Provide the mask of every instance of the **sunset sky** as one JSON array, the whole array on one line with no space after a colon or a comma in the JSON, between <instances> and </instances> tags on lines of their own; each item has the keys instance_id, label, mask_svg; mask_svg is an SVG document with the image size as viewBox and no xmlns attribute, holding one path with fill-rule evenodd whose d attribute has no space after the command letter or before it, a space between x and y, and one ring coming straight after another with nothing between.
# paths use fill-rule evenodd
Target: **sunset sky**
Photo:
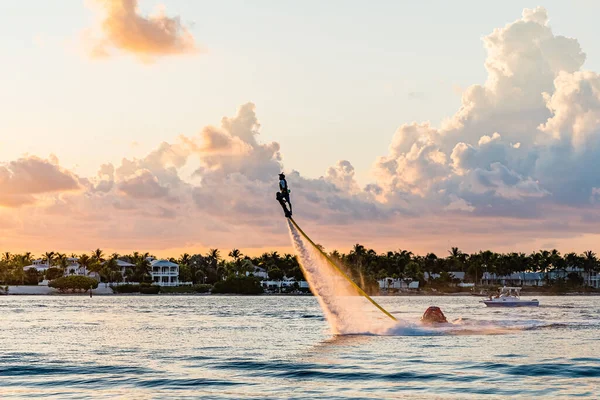
<instances>
[{"instance_id":1,"label":"sunset sky","mask_svg":"<svg viewBox=\"0 0 600 400\"><path fill-rule=\"evenodd\" d=\"M526 251L557 247L562 251L600 250L600 80L600 45L597 26L600 1L467 2L336 1L41 0L0 3L0 46L3 50L0 131L0 251L81 252L99 247L108 252L148 251L157 255L204 252L208 248L239 248L250 255L269 249L292 250L283 214L275 199L278 172L285 171L292 193L295 219L318 244L347 251L356 242L381 250L398 249L444 254L451 245L465 250Z\"/></svg>"}]
</instances>

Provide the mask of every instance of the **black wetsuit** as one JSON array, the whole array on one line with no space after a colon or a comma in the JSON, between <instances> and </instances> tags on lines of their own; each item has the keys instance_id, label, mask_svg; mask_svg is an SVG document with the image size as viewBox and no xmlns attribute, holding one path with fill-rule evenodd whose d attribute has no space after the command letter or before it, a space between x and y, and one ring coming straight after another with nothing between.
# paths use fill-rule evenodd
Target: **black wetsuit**
<instances>
[{"instance_id":1,"label":"black wetsuit","mask_svg":"<svg viewBox=\"0 0 600 400\"><path fill-rule=\"evenodd\" d=\"M289 210L291 215L292 209L292 204L291 204L289 192L287 182L285 178L281 178L279 182L279 185L281 193L286 201L289 205L290 210Z\"/></svg>"},{"instance_id":2,"label":"black wetsuit","mask_svg":"<svg viewBox=\"0 0 600 400\"><path fill-rule=\"evenodd\" d=\"M276 194L276 198L277 200L283 208L285 217L289 218L291 217L291 213L287 208L284 196L281 192L277 192Z\"/></svg>"}]
</instances>

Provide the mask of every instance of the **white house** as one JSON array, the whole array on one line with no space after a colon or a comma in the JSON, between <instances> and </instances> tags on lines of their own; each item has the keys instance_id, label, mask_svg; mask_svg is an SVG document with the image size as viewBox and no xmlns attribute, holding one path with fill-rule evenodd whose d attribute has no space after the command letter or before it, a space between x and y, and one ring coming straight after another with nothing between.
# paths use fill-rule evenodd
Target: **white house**
<instances>
[{"instance_id":1,"label":"white house","mask_svg":"<svg viewBox=\"0 0 600 400\"><path fill-rule=\"evenodd\" d=\"M595 288L600 288L600 276L597 272L591 271L593 272L584 273L584 280L586 285Z\"/></svg>"},{"instance_id":2,"label":"white house","mask_svg":"<svg viewBox=\"0 0 600 400\"><path fill-rule=\"evenodd\" d=\"M502 276L498 276L492 273L484 272L481 279L481 285L498 285L521 286L542 286L545 284L544 279L544 274L531 272L518 273Z\"/></svg>"},{"instance_id":3,"label":"white house","mask_svg":"<svg viewBox=\"0 0 600 400\"><path fill-rule=\"evenodd\" d=\"M396 279L388 277L378 281L380 289L396 289L400 290L411 289L419 289L419 281L407 281L403 279Z\"/></svg>"},{"instance_id":4,"label":"white house","mask_svg":"<svg viewBox=\"0 0 600 400\"><path fill-rule=\"evenodd\" d=\"M281 281L267 280L262 280L261 283L262 286L267 289L276 289L280 290L283 288L288 288L293 287L295 282L299 283L298 284L298 288L303 289L308 289L309 287L308 282L303 280L297 281L293 278L285 278Z\"/></svg>"},{"instance_id":5,"label":"white house","mask_svg":"<svg viewBox=\"0 0 600 400\"><path fill-rule=\"evenodd\" d=\"M246 272L246 276L248 276L251 274L253 274L253 276L266 280L268 279L268 275L267 271L263 268L256 266L254 266L254 272Z\"/></svg>"},{"instance_id":6,"label":"white house","mask_svg":"<svg viewBox=\"0 0 600 400\"><path fill-rule=\"evenodd\" d=\"M163 260L151 260L151 273L152 279L154 284L161 286L179 286L179 265L171 262L167 260L161 259Z\"/></svg>"},{"instance_id":7,"label":"white house","mask_svg":"<svg viewBox=\"0 0 600 400\"><path fill-rule=\"evenodd\" d=\"M452 279L457 279L461 281L461 282L464 281L465 277L465 272L459 271L450 271L448 273ZM428 272L424 272L424 277L425 281L429 281L431 279L436 279L440 277L440 274L436 274L436 273L429 274Z\"/></svg>"},{"instance_id":8,"label":"white house","mask_svg":"<svg viewBox=\"0 0 600 400\"><path fill-rule=\"evenodd\" d=\"M388 277L378 281L380 289L408 289L408 283L402 279Z\"/></svg>"},{"instance_id":9,"label":"white house","mask_svg":"<svg viewBox=\"0 0 600 400\"><path fill-rule=\"evenodd\" d=\"M76 275L88 275L87 269L85 267L81 267L79 263L77 262L80 260L76 257L68 257L66 260L67 266L65 270L65 275L71 275L71 271Z\"/></svg>"},{"instance_id":10,"label":"white house","mask_svg":"<svg viewBox=\"0 0 600 400\"><path fill-rule=\"evenodd\" d=\"M128 269L132 269L136 266L134 264L118 259L116 259L117 265L121 271L122 276L125 277L127 268Z\"/></svg>"},{"instance_id":11,"label":"white house","mask_svg":"<svg viewBox=\"0 0 600 400\"><path fill-rule=\"evenodd\" d=\"M66 263L65 276L74 274L79 275L87 275L85 268L81 268L80 264L78 262L78 258L70 257L66 259ZM56 265L52 266L46 261L48 260L39 259L33 261L32 264L24 267L24 270L27 270L31 268L35 268L39 272L45 273L48 269L53 267L58 268L61 267Z\"/></svg>"},{"instance_id":12,"label":"white house","mask_svg":"<svg viewBox=\"0 0 600 400\"><path fill-rule=\"evenodd\" d=\"M32 268L34 268L39 272L46 272L47 268L48 269L52 267L46 261L42 259L40 259L32 261L32 264L24 267L22 268L26 271Z\"/></svg>"}]
</instances>

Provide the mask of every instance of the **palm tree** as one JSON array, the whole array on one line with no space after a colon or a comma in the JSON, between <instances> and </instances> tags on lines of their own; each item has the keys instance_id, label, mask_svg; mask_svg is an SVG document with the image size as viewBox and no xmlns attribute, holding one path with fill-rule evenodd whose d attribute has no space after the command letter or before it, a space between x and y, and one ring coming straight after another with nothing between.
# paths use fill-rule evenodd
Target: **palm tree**
<instances>
[{"instance_id":1,"label":"palm tree","mask_svg":"<svg viewBox=\"0 0 600 400\"><path fill-rule=\"evenodd\" d=\"M58 266L63 270L63 274L66 270L67 266L67 258L66 254L62 253L57 253L56 256Z\"/></svg>"},{"instance_id":2,"label":"palm tree","mask_svg":"<svg viewBox=\"0 0 600 400\"><path fill-rule=\"evenodd\" d=\"M138 282L145 282L149 280L151 276L150 271L151 265L147 258L148 257L145 257L140 259L136 262L135 271L135 277L137 278Z\"/></svg>"},{"instance_id":3,"label":"palm tree","mask_svg":"<svg viewBox=\"0 0 600 400\"><path fill-rule=\"evenodd\" d=\"M104 254L102 250L98 248L92 252L92 260L93 258L96 262L100 263L104 261L104 257L103 259Z\"/></svg>"},{"instance_id":4,"label":"palm tree","mask_svg":"<svg viewBox=\"0 0 600 400\"><path fill-rule=\"evenodd\" d=\"M229 257L233 258L234 262L233 263L236 275L242 273L241 268L241 262L242 254L239 249L233 248L229 253Z\"/></svg>"},{"instance_id":5,"label":"palm tree","mask_svg":"<svg viewBox=\"0 0 600 400\"><path fill-rule=\"evenodd\" d=\"M88 271L87 273L89 267L92 262L91 258L86 254L85 253L80 256L78 261L80 265L81 268L83 268L85 274L87 275Z\"/></svg>"},{"instance_id":6,"label":"palm tree","mask_svg":"<svg viewBox=\"0 0 600 400\"><path fill-rule=\"evenodd\" d=\"M461 251L460 251L458 247L453 247L448 251L450 255L449 259L450 258L455 267L455 268L459 269L464 272L464 263L466 259L466 255Z\"/></svg>"},{"instance_id":7,"label":"palm tree","mask_svg":"<svg viewBox=\"0 0 600 400\"><path fill-rule=\"evenodd\" d=\"M437 261L438 260L437 256L433 253L427 253L423 260L423 266L424 271L428 273L429 279L431 279L431 275L436 271Z\"/></svg>"},{"instance_id":8,"label":"palm tree","mask_svg":"<svg viewBox=\"0 0 600 400\"><path fill-rule=\"evenodd\" d=\"M190 255L187 253L183 253L185 254L182 254L177 262L181 265L189 265L190 261Z\"/></svg>"},{"instance_id":9,"label":"palm tree","mask_svg":"<svg viewBox=\"0 0 600 400\"><path fill-rule=\"evenodd\" d=\"M330 254L330 258L331 258L336 261L340 261L341 259L341 255L338 250L334 249Z\"/></svg>"},{"instance_id":10,"label":"palm tree","mask_svg":"<svg viewBox=\"0 0 600 400\"><path fill-rule=\"evenodd\" d=\"M212 267L216 270L217 266L218 263L221 258L220 255L220 251L217 249L210 249L207 255L208 260Z\"/></svg>"},{"instance_id":11,"label":"palm tree","mask_svg":"<svg viewBox=\"0 0 600 400\"><path fill-rule=\"evenodd\" d=\"M26 261L28 265L31 264L32 260L32 253L30 252L25 252L23 256Z\"/></svg>"},{"instance_id":12,"label":"palm tree","mask_svg":"<svg viewBox=\"0 0 600 400\"><path fill-rule=\"evenodd\" d=\"M239 249L233 248L229 253L229 257L233 258L235 262L236 261L239 260L242 256L242 254Z\"/></svg>"},{"instance_id":13,"label":"palm tree","mask_svg":"<svg viewBox=\"0 0 600 400\"><path fill-rule=\"evenodd\" d=\"M44 258L48 265L51 266L55 253L54 251L49 251L51 252L47 252L44 254ZM27 253L25 254L29 254L31 253Z\"/></svg>"},{"instance_id":14,"label":"palm tree","mask_svg":"<svg viewBox=\"0 0 600 400\"><path fill-rule=\"evenodd\" d=\"M583 253L584 258L583 265L584 270L588 273L596 269L596 268L598 261L596 255L593 251L589 250Z\"/></svg>"}]
</instances>

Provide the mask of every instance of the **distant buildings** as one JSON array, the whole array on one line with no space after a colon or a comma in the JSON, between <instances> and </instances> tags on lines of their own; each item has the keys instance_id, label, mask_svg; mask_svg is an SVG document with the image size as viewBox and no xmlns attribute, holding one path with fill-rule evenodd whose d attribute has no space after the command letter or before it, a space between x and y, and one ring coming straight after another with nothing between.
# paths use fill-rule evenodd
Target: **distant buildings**
<instances>
[{"instance_id":1,"label":"distant buildings","mask_svg":"<svg viewBox=\"0 0 600 400\"><path fill-rule=\"evenodd\" d=\"M566 278L569 274L574 273L581 277L584 286L588 286L594 288L600 288L600 275L593 271L587 272L580 268L569 267L562 271L553 270L547 273L537 272L520 272L502 276L498 276L495 274L485 272L482 276L480 283L483 285L495 285L518 286L545 286L549 280L552 281L561 278Z\"/></svg>"},{"instance_id":2,"label":"distant buildings","mask_svg":"<svg viewBox=\"0 0 600 400\"><path fill-rule=\"evenodd\" d=\"M398 290L419 289L419 281L407 281L403 279L387 277L378 281L379 287L381 289L387 289L385 290L393 289Z\"/></svg>"},{"instance_id":3,"label":"distant buildings","mask_svg":"<svg viewBox=\"0 0 600 400\"><path fill-rule=\"evenodd\" d=\"M248 276L251 274L256 277L265 280L269 279L268 278L268 274L266 270L266 269L256 266L251 266L255 269L254 270L253 272L246 272L246 276Z\"/></svg>"},{"instance_id":4,"label":"distant buildings","mask_svg":"<svg viewBox=\"0 0 600 400\"><path fill-rule=\"evenodd\" d=\"M179 265L163 259L159 260L154 259L150 261L151 267L151 274L153 283L160 286L179 286Z\"/></svg>"},{"instance_id":5,"label":"distant buildings","mask_svg":"<svg viewBox=\"0 0 600 400\"><path fill-rule=\"evenodd\" d=\"M39 272L46 272L47 268L48 269L52 267L46 261L42 259L40 259L32 261L32 264L24 267L22 268L26 271L32 268L34 268Z\"/></svg>"},{"instance_id":6,"label":"distant buildings","mask_svg":"<svg viewBox=\"0 0 600 400\"><path fill-rule=\"evenodd\" d=\"M498 276L492 273L484 272L480 281L482 285L518 286L520 287L529 286L545 286L544 274L532 272L515 273L503 276Z\"/></svg>"},{"instance_id":7,"label":"distant buildings","mask_svg":"<svg viewBox=\"0 0 600 400\"><path fill-rule=\"evenodd\" d=\"M297 281L293 278L284 277L284 279L279 281L271 280L262 280L261 284L265 290L274 290L278 291L294 289L292 288L296 287L299 289L303 289L307 291L309 288L308 282L303 280Z\"/></svg>"},{"instance_id":8,"label":"distant buildings","mask_svg":"<svg viewBox=\"0 0 600 400\"><path fill-rule=\"evenodd\" d=\"M88 271L78 263L78 258L74 257L66 258L66 267L64 272L65 276L72 275L88 275ZM32 261L32 264L22 268L26 271L32 268L35 268L39 272L45 273L49 268L63 268L56 265L53 266L49 264L47 260L42 259L39 259Z\"/></svg>"}]
</instances>

